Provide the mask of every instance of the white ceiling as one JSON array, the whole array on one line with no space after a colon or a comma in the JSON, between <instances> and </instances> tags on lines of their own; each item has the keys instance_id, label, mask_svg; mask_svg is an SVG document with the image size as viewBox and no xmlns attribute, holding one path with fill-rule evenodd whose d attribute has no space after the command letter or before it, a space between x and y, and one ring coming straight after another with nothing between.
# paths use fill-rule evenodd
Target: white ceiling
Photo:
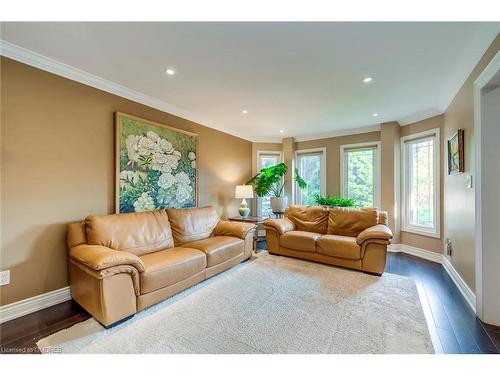
<instances>
[{"instance_id":1,"label":"white ceiling","mask_svg":"<svg viewBox=\"0 0 500 375\"><path fill-rule=\"evenodd\" d=\"M214 128L254 141L278 141L285 136L294 136L302 139L354 131L388 121L397 121L404 124L444 112L456 93L480 58L500 30L500 23L204 23L2 23L1 39L144 94L157 100L175 113ZM169 78L164 72L167 67L175 68L176 74ZM367 75L374 79L369 85L362 82ZM381 114L376 118L372 117L373 112ZM247 115L241 114L244 109L249 110Z\"/></svg>"}]
</instances>

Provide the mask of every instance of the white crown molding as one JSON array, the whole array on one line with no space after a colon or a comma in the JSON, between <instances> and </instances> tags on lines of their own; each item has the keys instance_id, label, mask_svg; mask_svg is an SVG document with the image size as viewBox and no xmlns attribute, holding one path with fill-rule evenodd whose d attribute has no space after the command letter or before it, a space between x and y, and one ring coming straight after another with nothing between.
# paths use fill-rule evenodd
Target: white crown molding
<instances>
[{"instance_id":1,"label":"white crown molding","mask_svg":"<svg viewBox=\"0 0 500 375\"><path fill-rule=\"evenodd\" d=\"M315 134L306 136L301 136L295 137L295 141L298 142L308 141L322 139L338 137L359 134L380 131L380 124L376 124L378 125L374 125L360 128L335 131L328 132Z\"/></svg>"},{"instance_id":2,"label":"white crown molding","mask_svg":"<svg viewBox=\"0 0 500 375\"><path fill-rule=\"evenodd\" d=\"M9 304L4 306L0 306L0 324L25 315L35 312L60 303L67 301L71 299L70 290L70 286L59 289L43 294Z\"/></svg>"},{"instance_id":3,"label":"white crown molding","mask_svg":"<svg viewBox=\"0 0 500 375\"><path fill-rule=\"evenodd\" d=\"M282 144L283 140L283 138L279 137L274 138L272 137L267 138L265 137L261 138L257 137L258 138L254 138L248 139L254 143L265 143Z\"/></svg>"},{"instance_id":4,"label":"white crown molding","mask_svg":"<svg viewBox=\"0 0 500 375\"><path fill-rule=\"evenodd\" d=\"M437 263L441 264L457 287L474 313L476 313L476 297L474 293L459 274L450 261L445 255L403 244L391 244L388 248L388 252L400 252L411 255Z\"/></svg>"},{"instance_id":5,"label":"white crown molding","mask_svg":"<svg viewBox=\"0 0 500 375\"><path fill-rule=\"evenodd\" d=\"M415 115L406 117L400 120L398 120L398 122L402 127L421 121L440 115L441 115L445 112L437 109L433 109L433 110L426 111Z\"/></svg>"},{"instance_id":6,"label":"white crown molding","mask_svg":"<svg viewBox=\"0 0 500 375\"><path fill-rule=\"evenodd\" d=\"M204 126L256 143L282 143L282 138L278 137L261 138L257 137L245 137L229 129L215 125L203 117L182 109L158 99L79 69L17 45L0 39L0 55L57 75L144 105L188 120ZM366 133L380 130L380 124L370 126L322 133L312 135L295 137L297 142L352 135ZM402 126L441 114L442 112L431 111L399 121Z\"/></svg>"},{"instance_id":7,"label":"white crown molding","mask_svg":"<svg viewBox=\"0 0 500 375\"><path fill-rule=\"evenodd\" d=\"M249 141L253 141L227 129L212 124L204 118L155 98L92 74L35 52L6 41L0 39L0 55L57 75L86 85L121 97L191 121L196 123Z\"/></svg>"}]
</instances>

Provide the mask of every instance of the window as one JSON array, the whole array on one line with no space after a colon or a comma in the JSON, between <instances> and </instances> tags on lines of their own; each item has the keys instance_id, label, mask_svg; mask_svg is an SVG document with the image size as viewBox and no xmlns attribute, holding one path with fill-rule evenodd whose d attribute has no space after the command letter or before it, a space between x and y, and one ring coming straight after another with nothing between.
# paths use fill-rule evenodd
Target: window
<instances>
[{"instance_id":1,"label":"window","mask_svg":"<svg viewBox=\"0 0 500 375\"><path fill-rule=\"evenodd\" d=\"M296 185L295 190L295 203L303 205L316 205L316 197L318 194L325 195L326 191L326 180L325 157L326 152L324 148L319 149L305 150L296 151L296 167L300 175L307 182L307 188L303 190L299 189Z\"/></svg>"},{"instance_id":2,"label":"window","mask_svg":"<svg viewBox=\"0 0 500 375\"><path fill-rule=\"evenodd\" d=\"M361 207L380 207L380 142L375 142L371 143L355 144L341 146L341 187L342 197L356 200L357 204Z\"/></svg>"},{"instance_id":3,"label":"window","mask_svg":"<svg viewBox=\"0 0 500 375\"><path fill-rule=\"evenodd\" d=\"M402 224L402 230L404 231L436 237L440 237L439 208L439 129L433 130L413 135L402 138L403 175Z\"/></svg>"},{"instance_id":4,"label":"window","mask_svg":"<svg viewBox=\"0 0 500 375\"><path fill-rule=\"evenodd\" d=\"M282 161L281 152L277 151L258 151L257 156L257 172L264 168L272 166L278 164ZM257 216L269 216L272 214L272 210L270 202L270 197L257 197Z\"/></svg>"}]
</instances>

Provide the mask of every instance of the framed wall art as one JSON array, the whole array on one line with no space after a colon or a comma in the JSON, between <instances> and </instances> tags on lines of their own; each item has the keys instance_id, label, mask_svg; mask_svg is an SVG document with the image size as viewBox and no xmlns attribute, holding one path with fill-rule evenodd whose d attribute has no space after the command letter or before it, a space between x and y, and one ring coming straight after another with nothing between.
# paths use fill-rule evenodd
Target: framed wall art
<instances>
[{"instance_id":1,"label":"framed wall art","mask_svg":"<svg viewBox=\"0 0 500 375\"><path fill-rule=\"evenodd\" d=\"M198 175L196 166L198 153L198 134L192 133L123 113L115 112L116 178L116 213L147 211L162 208L177 208L196 207L198 203Z\"/></svg>"},{"instance_id":2,"label":"framed wall art","mask_svg":"<svg viewBox=\"0 0 500 375\"><path fill-rule=\"evenodd\" d=\"M464 172L464 129L458 129L448 140L447 144L448 154L448 174L450 175L462 173Z\"/></svg>"}]
</instances>

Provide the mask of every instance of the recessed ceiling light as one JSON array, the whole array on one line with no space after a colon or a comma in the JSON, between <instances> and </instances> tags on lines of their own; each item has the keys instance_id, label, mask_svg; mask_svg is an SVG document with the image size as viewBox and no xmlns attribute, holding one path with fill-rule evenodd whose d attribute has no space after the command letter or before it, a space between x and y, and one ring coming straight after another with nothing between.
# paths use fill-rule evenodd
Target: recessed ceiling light
<instances>
[{"instance_id":1,"label":"recessed ceiling light","mask_svg":"<svg viewBox=\"0 0 500 375\"><path fill-rule=\"evenodd\" d=\"M373 113L372 115L373 117L377 117L380 115L377 113Z\"/></svg>"},{"instance_id":2,"label":"recessed ceiling light","mask_svg":"<svg viewBox=\"0 0 500 375\"><path fill-rule=\"evenodd\" d=\"M279 132L283 134L284 132L284 130L279 130Z\"/></svg>"},{"instance_id":3,"label":"recessed ceiling light","mask_svg":"<svg viewBox=\"0 0 500 375\"><path fill-rule=\"evenodd\" d=\"M242 113L246 115L247 113L248 115L248 110L243 110Z\"/></svg>"},{"instance_id":4,"label":"recessed ceiling light","mask_svg":"<svg viewBox=\"0 0 500 375\"><path fill-rule=\"evenodd\" d=\"M165 73L168 75L172 76L176 73L175 72L173 69L169 68L165 70Z\"/></svg>"},{"instance_id":5,"label":"recessed ceiling light","mask_svg":"<svg viewBox=\"0 0 500 375\"><path fill-rule=\"evenodd\" d=\"M364 84L365 83L368 83L372 81L372 77L367 77L363 79Z\"/></svg>"}]
</instances>

